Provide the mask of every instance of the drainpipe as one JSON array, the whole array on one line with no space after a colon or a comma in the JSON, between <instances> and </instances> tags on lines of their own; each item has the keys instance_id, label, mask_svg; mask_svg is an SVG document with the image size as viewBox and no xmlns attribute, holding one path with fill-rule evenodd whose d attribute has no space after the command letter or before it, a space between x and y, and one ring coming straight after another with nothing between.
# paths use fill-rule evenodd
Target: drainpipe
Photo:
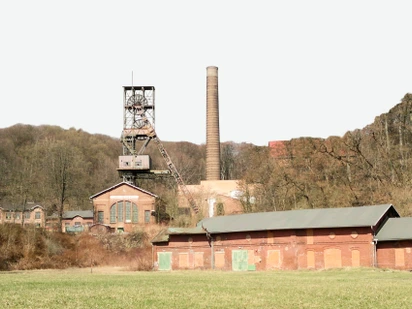
<instances>
[{"instance_id":1,"label":"drainpipe","mask_svg":"<svg viewBox=\"0 0 412 309\"><path fill-rule=\"evenodd\" d=\"M202 223L202 228L205 232L206 237L210 245L211 249L211 269L213 270L215 265L214 264L214 241L212 236L206 228L205 228Z\"/></svg>"},{"instance_id":2,"label":"drainpipe","mask_svg":"<svg viewBox=\"0 0 412 309\"><path fill-rule=\"evenodd\" d=\"M214 270L215 268L214 253L214 241L212 237L210 238L211 246L211 269Z\"/></svg>"},{"instance_id":3,"label":"drainpipe","mask_svg":"<svg viewBox=\"0 0 412 309\"><path fill-rule=\"evenodd\" d=\"M376 231L375 231L373 226L370 226L372 232L373 230L372 237L373 237L372 240L373 249L372 247L373 252L372 253L373 263L373 267L376 268L377 264L377 257L376 248L377 244L376 235Z\"/></svg>"},{"instance_id":4,"label":"drainpipe","mask_svg":"<svg viewBox=\"0 0 412 309\"><path fill-rule=\"evenodd\" d=\"M152 261L152 270L155 270L154 263L154 246L152 242L151 246L152 252L151 256L152 255L151 259Z\"/></svg>"}]
</instances>

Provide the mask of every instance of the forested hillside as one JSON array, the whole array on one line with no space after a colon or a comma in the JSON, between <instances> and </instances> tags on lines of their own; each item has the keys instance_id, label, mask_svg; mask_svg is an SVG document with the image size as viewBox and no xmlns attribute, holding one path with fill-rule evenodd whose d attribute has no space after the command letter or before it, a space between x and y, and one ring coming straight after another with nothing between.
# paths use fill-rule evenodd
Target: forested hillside
<instances>
[{"instance_id":1,"label":"forested hillside","mask_svg":"<svg viewBox=\"0 0 412 309\"><path fill-rule=\"evenodd\" d=\"M222 143L221 156L222 179L241 179L246 193L251 194L249 185L254 184L255 204L244 204L244 211L268 211L304 208L337 207L391 203L404 215L412 215L412 196L411 192L412 170L412 94L406 94L402 101L387 113L377 116L374 122L364 128L348 132L342 137L333 136L326 139L298 138L284 142L282 155L273 156L269 148L243 143L239 144L230 142ZM117 172L118 156L122 154L120 139L73 129L66 130L55 126L35 126L19 124L0 130L0 206L18 206L30 201L38 203L51 212L63 204L65 210L76 209L91 209L89 197L121 181ZM205 177L206 146L184 142L162 142L187 184L199 184ZM173 178L142 180L139 186L158 195L167 203L174 199L176 185ZM151 156L154 169L166 169L163 160L154 144L149 143L147 151Z\"/></svg>"},{"instance_id":2,"label":"forested hillside","mask_svg":"<svg viewBox=\"0 0 412 309\"><path fill-rule=\"evenodd\" d=\"M257 184L257 190L255 194L258 198L254 210L277 210L303 208L318 208L356 206L389 203L393 204L402 216L412 216L412 194L411 190L412 174L412 94L406 94L400 103L392 108L389 112L376 117L374 122L364 128L348 132L342 137L330 137L326 139L300 138L285 142L283 151L276 160L254 159L245 175L246 181Z\"/></svg>"}]
</instances>

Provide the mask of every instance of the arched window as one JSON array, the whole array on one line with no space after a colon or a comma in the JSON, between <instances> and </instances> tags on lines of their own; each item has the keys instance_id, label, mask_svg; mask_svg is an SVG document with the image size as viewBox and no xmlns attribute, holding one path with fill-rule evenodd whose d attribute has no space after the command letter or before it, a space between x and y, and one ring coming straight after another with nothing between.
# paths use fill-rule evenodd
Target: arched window
<instances>
[{"instance_id":1,"label":"arched window","mask_svg":"<svg viewBox=\"0 0 412 309\"><path fill-rule=\"evenodd\" d=\"M131 222L131 203L130 201L126 201L125 204L126 209L125 212L125 218L126 222Z\"/></svg>"},{"instance_id":2,"label":"arched window","mask_svg":"<svg viewBox=\"0 0 412 309\"><path fill-rule=\"evenodd\" d=\"M120 222L124 222L124 205L123 201L119 201L118 203L117 201L117 221Z\"/></svg>"},{"instance_id":3,"label":"arched window","mask_svg":"<svg viewBox=\"0 0 412 309\"><path fill-rule=\"evenodd\" d=\"M134 223L138 223L138 210L137 205L133 203L132 206L133 211L132 216L132 222Z\"/></svg>"},{"instance_id":4,"label":"arched window","mask_svg":"<svg viewBox=\"0 0 412 309\"><path fill-rule=\"evenodd\" d=\"M116 204L113 204L110 209L110 223L116 223Z\"/></svg>"},{"instance_id":5,"label":"arched window","mask_svg":"<svg viewBox=\"0 0 412 309\"><path fill-rule=\"evenodd\" d=\"M115 203L110 207L110 223L124 222L128 223L132 222L134 223L138 223L138 208L136 204L130 201L119 201Z\"/></svg>"}]
</instances>

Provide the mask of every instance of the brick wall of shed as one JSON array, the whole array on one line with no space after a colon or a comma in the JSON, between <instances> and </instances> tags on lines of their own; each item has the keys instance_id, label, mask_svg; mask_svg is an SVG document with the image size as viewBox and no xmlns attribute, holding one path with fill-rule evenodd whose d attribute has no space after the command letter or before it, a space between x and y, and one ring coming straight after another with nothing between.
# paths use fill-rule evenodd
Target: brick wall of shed
<instances>
[{"instance_id":1,"label":"brick wall of shed","mask_svg":"<svg viewBox=\"0 0 412 309\"><path fill-rule=\"evenodd\" d=\"M257 270L282 269L287 270L312 268L317 269L336 267L369 266L373 266L373 251L372 236L368 228L364 229L356 229L356 234L354 229L333 229L272 231L266 232L239 233L223 234L218 237L214 244L215 251L225 252L225 264L221 269L230 270L232 266L232 250L248 250L250 261L254 261L254 265ZM340 261L334 261L336 254L339 254Z\"/></svg>"},{"instance_id":2,"label":"brick wall of shed","mask_svg":"<svg viewBox=\"0 0 412 309\"><path fill-rule=\"evenodd\" d=\"M380 268L386 268L404 270L412 270L412 241L397 241L379 242L377 245L377 266Z\"/></svg>"},{"instance_id":3,"label":"brick wall of shed","mask_svg":"<svg viewBox=\"0 0 412 309\"><path fill-rule=\"evenodd\" d=\"M318 269L338 267L373 267L374 253L372 241L372 235L369 228L360 228L356 229L331 229L268 231L264 232L243 232L214 235L213 249L214 255L211 255L212 249L204 239L198 243L195 238L190 246L184 240L188 235L172 236L169 243L161 248L164 251L173 252L173 269L180 269L177 258L179 253L202 251L206 261L204 269L212 268L212 260L215 269L232 270L233 264L232 258L234 250L243 250L247 251L249 269L262 270L280 269L284 270L305 269Z\"/></svg>"},{"instance_id":4,"label":"brick wall of shed","mask_svg":"<svg viewBox=\"0 0 412 309\"><path fill-rule=\"evenodd\" d=\"M157 265L158 253L165 252L172 252L172 257L171 266L172 270L185 269L211 269L211 247L205 235L170 235L170 239L169 243L162 243L156 244L153 248L153 257L154 265Z\"/></svg>"}]
</instances>

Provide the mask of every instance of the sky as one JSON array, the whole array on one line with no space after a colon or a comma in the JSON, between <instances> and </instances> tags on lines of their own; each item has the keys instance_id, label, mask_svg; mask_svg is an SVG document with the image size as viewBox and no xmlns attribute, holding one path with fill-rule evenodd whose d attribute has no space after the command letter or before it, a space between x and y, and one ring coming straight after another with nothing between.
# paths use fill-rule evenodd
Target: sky
<instances>
[{"instance_id":1,"label":"sky","mask_svg":"<svg viewBox=\"0 0 412 309\"><path fill-rule=\"evenodd\" d=\"M306 137L342 136L348 131L360 129L373 122L375 117L387 112L401 101L405 94L412 92L412 78L411 1L351 1L290 0L286 1L181 1L103 1L65 1L1 1L0 8L1 45L0 52L0 129L20 123L34 125L52 125L120 138L123 127L123 86L155 86L155 126L158 137L163 141L185 141L201 145L206 143L206 67L218 66L220 141L267 146L269 141Z\"/></svg>"}]
</instances>

